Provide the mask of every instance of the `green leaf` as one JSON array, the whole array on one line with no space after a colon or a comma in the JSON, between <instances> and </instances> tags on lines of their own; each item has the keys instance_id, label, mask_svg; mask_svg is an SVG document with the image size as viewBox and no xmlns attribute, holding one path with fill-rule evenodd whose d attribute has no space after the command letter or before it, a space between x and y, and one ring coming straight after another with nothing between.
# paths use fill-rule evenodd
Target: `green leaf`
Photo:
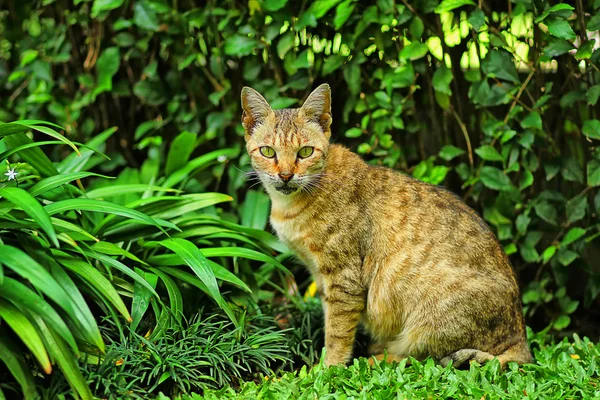
<instances>
[{"instance_id":1,"label":"green leaf","mask_svg":"<svg viewBox=\"0 0 600 400\"><path fill-rule=\"evenodd\" d=\"M44 207L48 214L51 215L71 210L98 212L118 215L135 220L140 223L147 225L152 225L164 232L163 228L159 225L157 221L150 217L138 211L116 204L104 201L89 199L68 199L55 202ZM97 226L95 231L99 230Z\"/></svg>"},{"instance_id":2,"label":"green leaf","mask_svg":"<svg viewBox=\"0 0 600 400\"><path fill-rule=\"evenodd\" d=\"M524 169L523 174L521 177L519 184L519 190L522 191L533 184L534 180L533 174L528 169Z\"/></svg>"},{"instance_id":3,"label":"green leaf","mask_svg":"<svg viewBox=\"0 0 600 400\"><path fill-rule=\"evenodd\" d=\"M465 151L464 150L452 145L446 145L439 151L439 156L443 159L447 161L449 161L465 153Z\"/></svg>"},{"instance_id":4,"label":"green leaf","mask_svg":"<svg viewBox=\"0 0 600 400\"><path fill-rule=\"evenodd\" d=\"M481 168L480 176L481 182L487 187L491 189L500 191L510 189L512 185L510 178L501 170L497 168L489 166L485 166Z\"/></svg>"},{"instance_id":5,"label":"green leaf","mask_svg":"<svg viewBox=\"0 0 600 400\"><path fill-rule=\"evenodd\" d=\"M342 27L351 15L354 10L355 4L355 0L346 0L337 6L335 16L333 21L334 23L334 28L336 31L341 29Z\"/></svg>"},{"instance_id":6,"label":"green leaf","mask_svg":"<svg viewBox=\"0 0 600 400\"><path fill-rule=\"evenodd\" d=\"M283 59L286 54L293 48L296 35L293 31L289 31L282 35L279 39L276 47L279 58Z\"/></svg>"},{"instance_id":7,"label":"green leaf","mask_svg":"<svg viewBox=\"0 0 600 400\"><path fill-rule=\"evenodd\" d=\"M112 127L93 137L90 141L86 143L89 148L81 150L81 155L71 154L68 156L58 165L58 169L62 173L76 172L82 169L94 153L94 148L97 152L111 136L117 131L117 127ZM49 175L57 175L58 171L57 172Z\"/></svg>"},{"instance_id":8,"label":"green leaf","mask_svg":"<svg viewBox=\"0 0 600 400\"><path fill-rule=\"evenodd\" d=\"M361 136L362 135L362 131L360 128L354 127L349 129L345 132L345 136L349 138L356 138Z\"/></svg>"},{"instance_id":9,"label":"green leaf","mask_svg":"<svg viewBox=\"0 0 600 400\"><path fill-rule=\"evenodd\" d=\"M236 56L241 57L249 55L255 50L259 49L259 43L256 39L248 37L247 35L234 34L234 35L226 39L224 47L225 54L231 56Z\"/></svg>"},{"instance_id":10,"label":"green leaf","mask_svg":"<svg viewBox=\"0 0 600 400\"><path fill-rule=\"evenodd\" d=\"M50 273L36 261L19 249L6 245L0 244L0 258L3 264L10 268L16 273L29 281L32 285L54 301L61 307L76 321L77 319L74 312L74 308L69 296Z\"/></svg>"},{"instance_id":11,"label":"green leaf","mask_svg":"<svg viewBox=\"0 0 600 400\"><path fill-rule=\"evenodd\" d=\"M261 7L266 10L272 12L277 11L279 10L285 6L288 0L260 0Z\"/></svg>"},{"instance_id":12,"label":"green leaf","mask_svg":"<svg viewBox=\"0 0 600 400\"><path fill-rule=\"evenodd\" d=\"M576 38L575 34L569 23L563 19L558 18L550 20L547 24L549 33L552 35L561 39L572 40Z\"/></svg>"},{"instance_id":13,"label":"green leaf","mask_svg":"<svg viewBox=\"0 0 600 400\"><path fill-rule=\"evenodd\" d=\"M595 15L588 21L587 28L588 31L596 31L600 29L600 13L598 13Z\"/></svg>"},{"instance_id":14,"label":"green leaf","mask_svg":"<svg viewBox=\"0 0 600 400\"><path fill-rule=\"evenodd\" d=\"M429 49L427 45L423 43L419 42L414 42L406 46L402 49L399 55L401 59L407 59L413 61L419 59L423 57L428 53Z\"/></svg>"},{"instance_id":15,"label":"green leaf","mask_svg":"<svg viewBox=\"0 0 600 400\"><path fill-rule=\"evenodd\" d=\"M566 328L570 325L571 320L569 316L567 315L561 315L555 320L553 324L553 328L558 331L562 330Z\"/></svg>"},{"instance_id":16,"label":"green leaf","mask_svg":"<svg viewBox=\"0 0 600 400\"><path fill-rule=\"evenodd\" d=\"M568 18L572 13L573 7L568 4L560 3L551 7L545 11L539 16L535 19L535 23L539 23L545 19L550 15L553 14L553 16L559 16L563 18ZM589 31L591 29L588 27Z\"/></svg>"},{"instance_id":17,"label":"green leaf","mask_svg":"<svg viewBox=\"0 0 600 400\"><path fill-rule=\"evenodd\" d=\"M409 30L412 36L412 39L420 39L422 36L424 32L424 24L422 20L417 16L413 17L413 18L409 27Z\"/></svg>"},{"instance_id":18,"label":"green leaf","mask_svg":"<svg viewBox=\"0 0 600 400\"><path fill-rule=\"evenodd\" d=\"M546 264L555 254L557 250L556 246L548 246L550 247L546 248L542 255L542 260L543 264Z\"/></svg>"},{"instance_id":19,"label":"green leaf","mask_svg":"<svg viewBox=\"0 0 600 400\"><path fill-rule=\"evenodd\" d=\"M552 38L548 40L548 44L544 47L543 52L545 57L550 58L556 57L560 55L564 54L571 50L575 48L572 43L568 42L568 41L556 38Z\"/></svg>"},{"instance_id":20,"label":"green leaf","mask_svg":"<svg viewBox=\"0 0 600 400\"><path fill-rule=\"evenodd\" d=\"M165 273L157 268L150 268L150 271L157 275L163 282L167 290L169 296L170 304L170 308L175 318L179 322L181 322L183 315L183 298L181 292L178 287L176 283Z\"/></svg>"},{"instance_id":21,"label":"green leaf","mask_svg":"<svg viewBox=\"0 0 600 400\"><path fill-rule=\"evenodd\" d=\"M543 220L550 224L554 225L558 225L557 218L557 213L556 209L552 204L545 200L538 202L535 206L535 210L537 215Z\"/></svg>"},{"instance_id":22,"label":"green leaf","mask_svg":"<svg viewBox=\"0 0 600 400\"><path fill-rule=\"evenodd\" d=\"M101 262L106 266L110 266L120 271L131 278L136 282L143 286L148 290L160 301L160 298L158 294L152 286L148 284L148 282L140 276L132 269L121 262L101 253L93 251L84 251L84 254L89 257L96 259Z\"/></svg>"},{"instance_id":23,"label":"green leaf","mask_svg":"<svg viewBox=\"0 0 600 400\"><path fill-rule=\"evenodd\" d=\"M14 304L24 308L30 312L39 315L47 323L54 328L76 353L78 350L77 345L71 332L63 320L50 304L45 301L42 297L20 282L9 277L5 277L2 286L2 292L1 296Z\"/></svg>"},{"instance_id":24,"label":"green leaf","mask_svg":"<svg viewBox=\"0 0 600 400\"><path fill-rule=\"evenodd\" d=\"M518 74L512 55L506 51L502 50L492 50L487 55L482 64L483 71L486 75L513 82L514 83L520 83Z\"/></svg>"},{"instance_id":25,"label":"green leaf","mask_svg":"<svg viewBox=\"0 0 600 400\"><path fill-rule=\"evenodd\" d=\"M530 113L520 122L522 128L524 129L533 128L542 130L542 122L541 117L538 112L534 111Z\"/></svg>"},{"instance_id":26,"label":"green leaf","mask_svg":"<svg viewBox=\"0 0 600 400\"><path fill-rule=\"evenodd\" d=\"M71 172L67 173L62 173L58 175L49 177L41 180L29 188L29 192L32 196L36 196L41 195L45 193L72 181L92 176L105 178L108 179L113 179L113 178L89 172Z\"/></svg>"},{"instance_id":27,"label":"green leaf","mask_svg":"<svg viewBox=\"0 0 600 400\"><path fill-rule=\"evenodd\" d=\"M568 223L572 223L580 220L584 218L586 213L587 207L587 200L586 196L581 195L573 198L568 201L566 205L566 211L567 219Z\"/></svg>"},{"instance_id":28,"label":"green leaf","mask_svg":"<svg viewBox=\"0 0 600 400\"><path fill-rule=\"evenodd\" d=\"M153 294L143 286L136 282L134 285L132 304L131 329L136 330L148 308ZM156 274L145 272L139 268L135 268L136 273L146 280L152 287L156 288L158 277Z\"/></svg>"},{"instance_id":29,"label":"green leaf","mask_svg":"<svg viewBox=\"0 0 600 400\"><path fill-rule=\"evenodd\" d=\"M39 202L30 194L25 190L15 187L5 187L0 189L0 195L10 202L21 209L39 224L39 225L46 233L55 247L60 247L58 241L56 234L49 215Z\"/></svg>"},{"instance_id":30,"label":"green leaf","mask_svg":"<svg viewBox=\"0 0 600 400\"><path fill-rule=\"evenodd\" d=\"M39 52L37 50L33 49L26 49L21 55L21 59L20 66L23 67L28 65L38 58L38 56Z\"/></svg>"},{"instance_id":31,"label":"green leaf","mask_svg":"<svg viewBox=\"0 0 600 400\"><path fill-rule=\"evenodd\" d=\"M485 15L483 11L479 8L476 8L470 15L467 20L472 26L475 31L478 31L485 22Z\"/></svg>"},{"instance_id":32,"label":"green leaf","mask_svg":"<svg viewBox=\"0 0 600 400\"><path fill-rule=\"evenodd\" d=\"M134 4L134 13L133 20L134 24L143 29L151 31L159 31L159 21L155 11L154 10L147 0L136 0Z\"/></svg>"},{"instance_id":33,"label":"green leaf","mask_svg":"<svg viewBox=\"0 0 600 400\"><path fill-rule=\"evenodd\" d=\"M589 88L586 93L587 103L595 106L600 96L600 85L594 85Z\"/></svg>"},{"instance_id":34,"label":"green leaf","mask_svg":"<svg viewBox=\"0 0 600 400\"><path fill-rule=\"evenodd\" d=\"M19 153L19 157L20 157L34 168L43 176L47 177L56 175L59 173L55 166L43 152L41 149L36 147L37 148L29 148L25 150L21 150ZM11 148L32 144L32 140L24 134L16 134L4 137L4 142ZM0 124L0 129L3 127Z\"/></svg>"},{"instance_id":35,"label":"green leaf","mask_svg":"<svg viewBox=\"0 0 600 400\"><path fill-rule=\"evenodd\" d=\"M587 184L592 187L596 186L600 186L600 160L592 159L594 160L589 161L587 165Z\"/></svg>"},{"instance_id":36,"label":"green leaf","mask_svg":"<svg viewBox=\"0 0 600 400\"><path fill-rule=\"evenodd\" d=\"M582 129L583 134L592 139L600 140L600 121L596 119L593 119L589 120L585 120Z\"/></svg>"},{"instance_id":37,"label":"green leaf","mask_svg":"<svg viewBox=\"0 0 600 400\"><path fill-rule=\"evenodd\" d=\"M218 150L207 153L188 162L185 166L168 176L163 184L162 183L163 188L171 188L189 177L194 171L202 169L208 166L222 156L229 158L237 157L239 150L235 148L227 148L225 149Z\"/></svg>"},{"instance_id":38,"label":"green leaf","mask_svg":"<svg viewBox=\"0 0 600 400\"><path fill-rule=\"evenodd\" d=\"M444 12L451 11L457 8L467 5L476 5L475 1L469 0L442 0L438 6L434 10L435 13L440 14Z\"/></svg>"},{"instance_id":39,"label":"green leaf","mask_svg":"<svg viewBox=\"0 0 600 400\"><path fill-rule=\"evenodd\" d=\"M524 214L521 214L517 217L515 226L516 224L517 231L521 234L525 234L527 231L528 226L531 221L530 217Z\"/></svg>"},{"instance_id":40,"label":"green leaf","mask_svg":"<svg viewBox=\"0 0 600 400\"><path fill-rule=\"evenodd\" d=\"M19 384L26 400L34 400L39 398L34 379L28 367L22 359L20 354L14 352L10 349L19 349L9 339L3 335L0 338L0 360L4 362L9 371L14 377Z\"/></svg>"},{"instance_id":41,"label":"green leaf","mask_svg":"<svg viewBox=\"0 0 600 400\"><path fill-rule=\"evenodd\" d=\"M118 72L120 65L120 53L118 47L109 47L104 50L98 59L96 64L96 68L98 72L97 79L97 84L92 95L97 96L98 94L112 90L112 77Z\"/></svg>"},{"instance_id":42,"label":"green leaf","mask_svg":"<svg viewBox=\"0 0 600 400\"><path fill-rule=\"evenodd\" d=\"M192 152L194 151L197 138L197 135L187 131L185 131L176 136L174 139L169 150L165 169L165 175L167 176L186 165Z\"/></svg>"},{"instance_id":43,"label":"green leaf","mask_svg":"<svg viewBox=\"0 0 600 400\"><path fill-rule=\"evenodd\" d=\"M261 192L253 190L247 191L245 200L240 209L242 222L242 225L252 228L264 230L268 221L270 209L270 204L269 197L265 194Z\"/></svg>"},{"instance_id":44,"label":"green leaf","mask_svg":"<svg viewBox=\"0 0 600 400\"><path fill-rule=\"evenodd\" d=\"M585 235L586 231L585 229L578 227L574 227L569 230L561 242L561 247L563 247L567 246L572 243L573 243Z\"/></svg>"},{"instance_id":45,"label":"green leaf","mask_svg":"<svg viewBox=\"0 0 600 400\"><path fill-rule=\"evenodd\" d=\"M78 287L73 280L59 264L53 259L46 260L50 265L50 271L52 275L67 295L71 301L74 319L78 324L78 328L84 335L86 341L96 346L99 351L104 353L105 346L96 321L88 305Z\"/></svg>"},{"instance_id":46,"label":"green leaf","mask_svg":"<svg viewBox=\"0 0 600 400\"><path fill-rule=\"evenodd\" d=\"M564 249L559 251L557 255L557 259L560 264L564 266L568 266L569 265L579 257L579 255L575 252L568 250L564 250Z\"/></svg>"},{"instance_id":47,"label":"green leaf","mask_svg":"<svg viewBox=\"0 0 600 400\"><path fill-rule=\"evenodd\" d=\"M595 43L595 39L587 40L584 44L580 45L575 55L575 58L579 60L592 58L590 57L592 56L594 49Z\"/></svg>"},{"instance_id":48,"label":"green leaf","mask_svg":"<svg viewBox=\"0 0 600 400\"><path fill-rule=\"evenodd\" d=\"M94 3L92 7L91 14L91 18L96 18L101 12L108 11L121 7L125 0L94 0Z\"/></svg>"},{"instance_id":49,"label":"green leaf","mask_svg":"<svg viewBox=\"0 0 600 400\"><path fill-rule=\"evenodd\" d=\"M434 89L437 92L443 93L449 96L453 95L452 94L452 90L450 88L450 84L454 77L451 70L445 66L441 66L435 70L433 75L432 82Z\"/></svg>"},{"instance_id":50,"label":"green leaf","mask_svg":"<svg viewBox=\"0 0 600 400\"><path fill-rule=\"evenodd\" d=\"M79 150L76 145L64 136L60 134L53 129L43 125L32 124L24 120L8 123L4 123L0 122L0 136L6 136L2 133L4 129L17 127L21 127L27 130L31 129L45 134L62 142L69 146L79 155ZM32 149L35 150L40 150L38 149Z\"/></svg>"},{"instance_id":51,"label":"green leaf","mask_svg":"<svg viewBox=\"0 0 600 400\"><path fill-rule=\"evenodd\" d=\"M493 147L489 145L484 145L476 149L475 148L475 153L484 160L489 161L497 161L504 162L503 158L497 150Z\"/></svg>"},{"instance_id":52,"label":"green leaf","mask_svg":"<svg viewBox=\"0 0 600 400\"><path fill-rule=\"evenodd\" d=\"M48 327L40 317L33 317L41 333L50 354L60 368L72 389L76 393L84 400L91 400L94 398L87 383L80 370L77 361L63 340L54 332L52 328Z\"/></svg>"},{"instance_id":53,"label":"green leaf","mask_svg":"<svg viewBox=\"0 0 600 400\"><path fill-rule=\"evenodd\" d=\"M314 15L317 20L323 17L329 10L337 5L342 0L314 0L307 11Z\"/></svg>"},{"instance_id":54,"label":"green leaf","mask_svg":"<svg viewBox=\"0 0 600 400\"><path fill-rule=\"evenodd\" d=\"M23 313L13 305L1 299L0 300L0 317L11 328L29 349L33 354L46 374L50 374L52 371L51 363L41 338L35 328Z\"/></svg>"},{"instance_id":55,"label":"green leaf","mask_svg":"<svg viewBox=\"0 0 600 400\"><path fill-rule=\"evenodd\" d=\"M206 287L211 298L227 313L229 309L221 295L215 276L210 267L206 258L194 244L184 239L177 238L173 238L157 242L149 242L145 246L153 247L159 245L167 248L177 254L187 264ZM235 318L231 314L232 322L237 323Z\"/></svg>"},{"instance_id":56,"label":"green leaf","mask_svg":"<svg viewBox=\"0 0 600 400\"><path fill-rule=\"evenodd\" d=\"M97 290L108 302L112 304L115 308L127 321L131 321L132 318L126 306L116 290L109 280L104 277L96 268L92 267L89 263L70 256L63 252L56 251L52 253L56 256L56 261L77 275Z\"/></svg>"}]
</instances>

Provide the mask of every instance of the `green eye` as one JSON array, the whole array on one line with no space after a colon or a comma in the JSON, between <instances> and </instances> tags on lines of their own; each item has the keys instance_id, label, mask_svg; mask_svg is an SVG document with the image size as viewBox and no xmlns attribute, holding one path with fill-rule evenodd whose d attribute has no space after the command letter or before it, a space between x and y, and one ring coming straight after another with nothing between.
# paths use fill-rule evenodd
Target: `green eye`
<instances>
[{"instance_id":1,"label":"green eye","mask_svg":"<svg viewBox=\"0 0 600 400\"><path fill-rule=\"evenodd\" d=\"M265 146L260 148L260 151L263 156L269 158L273 158L275 155L275 150L270 147Z\"/></svg>"},{"instance_id":2,"label":"green eye","mask_svg":"<svg viewBox=\"0 0 600 400\"><path fill-rule=\"evenodd\" d=\"M298 154L300 158L306 158L310 157L313 153L314 151L314 147L312 147L306 146L308 147L304 147L299 150Z\"/></svg>"}]
</instances>

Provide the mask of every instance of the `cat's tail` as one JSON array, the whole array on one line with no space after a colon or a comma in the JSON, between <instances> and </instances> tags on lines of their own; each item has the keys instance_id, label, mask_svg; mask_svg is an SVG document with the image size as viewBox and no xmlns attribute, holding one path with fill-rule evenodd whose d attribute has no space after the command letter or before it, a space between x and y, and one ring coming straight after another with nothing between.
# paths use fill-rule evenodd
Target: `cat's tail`
<instances>
[{"instance_id":1,"label":"cat's tail","mask_svg":"<svg viewBox=\"0 0 600 400\"><path fill-rule=\"evenodd\" d=\"M474 349L462 349L452 353L440 360L440 362L445 368L451 361L456 368L468 361L472 360L482 364L494 358L498 359L503 369L508 362L516 362L519 364L529 363L534 361L527 344L525 340L510 347L496 357L490 353Z\"/></svg>"}]
</instances>

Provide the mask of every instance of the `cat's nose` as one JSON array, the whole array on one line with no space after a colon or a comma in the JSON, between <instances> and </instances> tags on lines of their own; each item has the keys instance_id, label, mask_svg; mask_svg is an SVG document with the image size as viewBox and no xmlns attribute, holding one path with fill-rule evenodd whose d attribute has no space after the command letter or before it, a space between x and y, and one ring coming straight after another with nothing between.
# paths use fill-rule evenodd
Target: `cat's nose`
<instances>
[{"instance_id":1,"label":"cat's nose","mask_svg":"<svg viewBox=\"0 0 600 400\"><path fill-rule=\"evenodd\" d=\"M280 173L278 174L281 180L285 183L289 182L292 178L295 175L291 173Z\"/></svg>"}]
</instances>

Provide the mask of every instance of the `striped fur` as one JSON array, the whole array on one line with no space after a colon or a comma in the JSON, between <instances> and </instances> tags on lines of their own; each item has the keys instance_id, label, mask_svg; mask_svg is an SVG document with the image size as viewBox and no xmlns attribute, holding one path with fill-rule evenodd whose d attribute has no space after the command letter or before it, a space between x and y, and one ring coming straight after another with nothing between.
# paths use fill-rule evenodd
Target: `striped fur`
<instances>
[{"instance_id":1,"label":"striped fur","mask_svg":"<svg viewBox=\"0 0 600 400\"><path fill-rule=\"evenodd\" d=\"M367 165L360 157L341 146L330 144L331 102L329 85L320 85L309 97L300 109L273 110L259 93L247 87L242 90L243 122L247 148L254 168L272 201L270 221L281 240L287 244L309 268L319 288L325 312L326 360L327 365L347 363L351 357L357 324L364 324L372 336L379 353L384 349L395 359L410 356L421 358L431 356L444 362L485 361L497 355L503 365L510 361L524 363L532 360L526 339L518 286L510 262L492 232L478 215L450 192L421 182L389 169ZM298 158L298 151L305 146L314 147L314 153L306 159ZM264 146L274 148L276 157L264 157L259 149ZM280 177L294 174L288 184Z\"/></svg>"}]
</instances>

